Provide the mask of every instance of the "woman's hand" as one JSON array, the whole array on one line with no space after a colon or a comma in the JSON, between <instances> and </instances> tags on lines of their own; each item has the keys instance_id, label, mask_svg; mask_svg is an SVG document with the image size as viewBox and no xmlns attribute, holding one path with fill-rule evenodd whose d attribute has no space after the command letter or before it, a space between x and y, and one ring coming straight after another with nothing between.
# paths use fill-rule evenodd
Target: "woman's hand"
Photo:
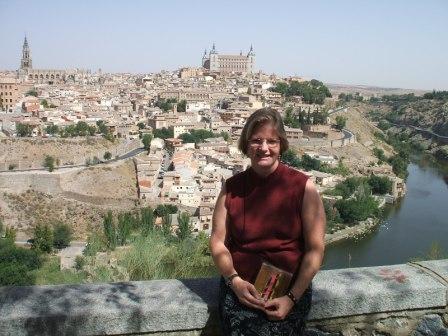
<instances>
[{"instance_id":1,"label":"woman's hand","mask_svg":"<svg viewBox=\"0 0 448 336\"><path fill-rule=\"evenodd\" d=\"M265 312L269 320L276 321L284 319L291 310L293 308L294 304L289 297L285 295L275 299L268 300L265 304Z\"/></svg>"},{"instance_id":2,"label":"woman's hand","mask_svg":"<svg viewBox=\"0 0 448 336\"><path fill-rule=\"evenodd\" d=\"M241 303L249 307L257 309L264 310L265 303L262 299L255 287L251 283L244 280L239 277L237 277L232 280L231 287Z\"/></svg>"}]
</instances>

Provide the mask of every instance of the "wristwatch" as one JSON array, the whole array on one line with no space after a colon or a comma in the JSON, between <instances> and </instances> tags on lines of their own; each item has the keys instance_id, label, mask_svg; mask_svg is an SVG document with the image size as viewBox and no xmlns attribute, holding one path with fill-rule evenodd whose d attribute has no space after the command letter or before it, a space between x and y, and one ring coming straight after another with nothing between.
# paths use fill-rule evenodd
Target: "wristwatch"
<instances>
[{"instance_id":1,"label":"wristwatch","mask_svg":"<svg viewBox=\"0 0 448 336\"><path fill-rule=\"evenodd\" d=\"M225 282L227 286L231 287L232 283L232 281L235 277L239 277L240 276L236 273L233 274L227 277L225 277Z\"/></svg>"},{"instance_id":2,"label":"wristwatch","mask_svg":"<svg viewBox=\"0 0 448 336\"><path fill-rule=\"evenodd\" d=\"M297 300L291 291L288 291L286 295L292 301L294 305L297 303Z\"/></svg>"}]
</instances>

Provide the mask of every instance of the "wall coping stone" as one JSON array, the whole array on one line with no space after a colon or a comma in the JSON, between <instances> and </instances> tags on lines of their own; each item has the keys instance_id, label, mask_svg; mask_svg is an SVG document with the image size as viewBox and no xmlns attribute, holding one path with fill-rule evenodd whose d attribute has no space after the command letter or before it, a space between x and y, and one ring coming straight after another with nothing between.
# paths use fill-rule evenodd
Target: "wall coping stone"
<instances>
[{"instance_id":1,"label":"wall coping stone","mask_svg":"<svg viewBox=\"0 0 448 336\"><path fill-rule=\"evenodd\" d=\"M75 285L0 287L0 335L85 335L122 334L198 330L209 330L217 327L217 296L219 278L206 279L162 280ZM314 294L310 320L317 320L364 314L410 310L421 310L431 308L447 308L447 286L420 268L409 265L384 266L320 271L313 282ZM448 258L447 260L423 262L421 264L447 279L448 272Z\"/></svg>"}]
</instances>

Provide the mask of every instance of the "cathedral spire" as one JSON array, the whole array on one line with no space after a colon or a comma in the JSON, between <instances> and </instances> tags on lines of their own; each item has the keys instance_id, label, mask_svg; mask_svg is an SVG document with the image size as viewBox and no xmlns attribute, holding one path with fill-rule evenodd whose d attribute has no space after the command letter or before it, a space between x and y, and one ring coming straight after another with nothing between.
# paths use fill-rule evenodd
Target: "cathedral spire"
<instances>
[{"instance_id":1,"label":"cathedral spire","mask_svg":"<svg viewBox=\"0 0 448 336\"><path fill-rule=\"evenodd\" d=\"M212 50L209 52L212 54L216 54L217 53L215 45L215 43L213 43Z\"/></svg>"},{"instance_id":2,"label":"cathedral spire","mask_svg":"<svg viewBox=\"0 0 448 336\"><path fill-rule=\"evenodd\" d=\"M255 54L253 50L253 46L251 43L250 49L247 56L255 56Z\"/></svg>"},{"instance_id":3,"label":"cathedral spire","mask_svg":"<svg viewBox=\"0 0 448 336\"><path fill-rule=\"evenodd\" d=\"M22 53L21 64L20 69L24 69L22 70L28 69L32 69L32 63L31 54L27 39L26 34L24 40L24 41L22 49Z\"/></svg>"}]
</instances>

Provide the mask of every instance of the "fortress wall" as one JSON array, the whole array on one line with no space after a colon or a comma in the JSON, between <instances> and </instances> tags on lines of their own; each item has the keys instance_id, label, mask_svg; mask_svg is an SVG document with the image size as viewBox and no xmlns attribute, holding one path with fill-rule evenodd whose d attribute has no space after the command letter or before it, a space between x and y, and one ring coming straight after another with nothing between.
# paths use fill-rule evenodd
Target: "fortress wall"
<instances>
[{"instance_id":1,"label":"fortress wall","mask_svg":"<svg viewBox=\"0 0 448 336\"><path fill-rule=\"evenodd\" d=\"M45 193L54 194L61 193L62 189L60 185L60 176L57 174L37 172L32 172L28 173L6 173L0 174L0 192L19 193L25 192L27 190L31 189Z\"/></svg>"}]
</instances>

